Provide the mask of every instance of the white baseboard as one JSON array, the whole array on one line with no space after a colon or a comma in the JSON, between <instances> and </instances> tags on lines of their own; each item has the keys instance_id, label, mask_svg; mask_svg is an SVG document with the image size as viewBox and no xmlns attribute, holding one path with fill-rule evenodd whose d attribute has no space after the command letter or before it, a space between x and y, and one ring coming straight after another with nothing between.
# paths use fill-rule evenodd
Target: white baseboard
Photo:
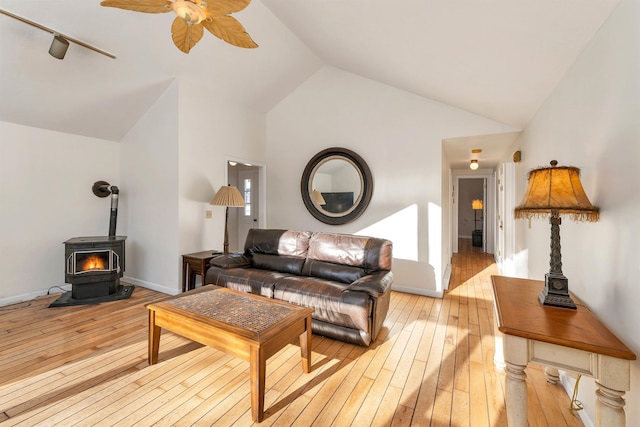
<instances>
[{"instance_id":1,"label":"white baseboard","mask_svg":"<svg viewBox=\"0 0 640 427\"><path fill-rule=\"evenodd\" d=\"M450 263L448 263L445 268L445 271L443 275L442 281L442 285L443 289L447 290L449 286L450 276L451 278L452 267Z\"/></svg>"},{"instance_id":2,"label":"white baseboard","mask_svg":"<svg viewBox=\"0 0 640 427\"><path fill-rule=\"evenodd\" d=\"M71 284L64 284L62 285L55 285L47 289L42 290L20 295L12 296L4 298L0 298L0 306L4 306L33 300L37 298L63 292L58 288L62 288L65 292L71 290ZM51 291L49 294L49 289ZM56 288L57 290L52 289Z\"/></svg>"},{"instance_id":3,"label":"white baseboard","mask_svg":"<svg viewBox=\"0 0 640 427\"><path fill-rule=\"evenodd\" d=\"M392 284L392 290L400 292L408 293L418 295L431 297L436 298L443 298L443 291L434 291L416 288Z\"/></svg>"},{"instance_id":4,"label":"white baseboard","mask_svg":"<svg viewBox=\"0 0 640 427\"><path fill-rule=\"evenodd\" d=\"M120 280L134 285L139 286L170 295L176 295L181 293L181 289L171 288L161 285L150 282L145 281L130 277L125 276Z\"/></svg>"},{"instance_id":5,"label":"white baseboard","mask_svg":"<svg viewBox=\"0 0 640 427\"><path fill-rule=\"evenodd\" d=\"M33 300L45 296L58 293L62 293L62 290L67 291L71 290L71 284L64 284L50 287L50 288L28 293L4 298L0 298L0 307L3 306L20 303ZM140 280L130 277L125 276L120 280L134 285L139 286L170 295L176 295L182 292L180 289L171 288L153 283Z\"/></svg>"}]
</instances>

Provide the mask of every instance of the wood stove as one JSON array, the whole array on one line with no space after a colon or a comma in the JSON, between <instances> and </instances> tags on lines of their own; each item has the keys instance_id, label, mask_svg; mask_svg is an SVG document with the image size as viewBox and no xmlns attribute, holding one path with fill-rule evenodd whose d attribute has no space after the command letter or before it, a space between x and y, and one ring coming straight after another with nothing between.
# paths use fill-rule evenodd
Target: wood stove
<instances>
[{"instance_id":1,"label":"wood stove","mask_svg":"<svg viewBox=\"0 0 640 427\"><path fill-rule=\"evenodd\" d=\"M126 236L101 236L96 237L76 237L65 241L65 282L72 285L71 298L76 299L82 299L108 296L116 293L120 284L120 279L123 275L125 270L125 244Z\"/></svg>"},{"instance_id":2,"label":"wood stove","mask_svg":"<svg viewBox=\"0 0 640 427\"><path fill-rule=\"evenodd\" d=\"M57 300L51 303L49 307L58 307L70 305L88 304L125 299L130 297L134 289L133 285L120 285L120 278L124 276L125 266L125 241L127 236L115 236L117 218L119 191L118 186L111 186L105 181L96 181L91 189L95 195L101 198L111 195L111 205L109 229L109 236L85 237L75 237L65 241L65 282L72 285L72 291L66 292Z\"/></svg>"}]
</instances>

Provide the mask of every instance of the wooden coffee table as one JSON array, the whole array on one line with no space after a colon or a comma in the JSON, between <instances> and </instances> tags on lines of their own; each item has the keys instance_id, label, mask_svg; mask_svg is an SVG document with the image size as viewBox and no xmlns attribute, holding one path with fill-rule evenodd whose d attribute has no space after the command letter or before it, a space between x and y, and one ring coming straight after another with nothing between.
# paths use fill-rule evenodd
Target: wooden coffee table
<instances>
[{"instance_id":1,"label":"wooden coffee table","mask_svg":"<svg viewBox=\"0 0 640 427\"><path fill-rule=\"evenodd\" d=\"M301 307L272 299L213 286L205 286L146 306L149 310L149 335L148 360L150 365L157 364L158 358L161 328L167 329L177 334L250 362L250 377L252 418L254 422L263 421L266 360L298 337L300 345L303 371L308 374L311 370L311 315L314 309Z\"/></svg>"}]
</instances>

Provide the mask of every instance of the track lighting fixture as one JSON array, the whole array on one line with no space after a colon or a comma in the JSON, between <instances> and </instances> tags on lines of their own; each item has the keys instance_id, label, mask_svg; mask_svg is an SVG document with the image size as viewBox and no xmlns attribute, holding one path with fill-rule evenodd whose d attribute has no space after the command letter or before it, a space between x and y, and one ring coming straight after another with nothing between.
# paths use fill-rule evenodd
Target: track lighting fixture
<instances>
[{"instance_id":1,"label":"track lighting fixture","mask_svg":"<svg viewBox=\"0 0 640 427\"><path fill-rule=\"evenodd\" d=\"M106 56L115 59L115 55L112 54L82 41L62 34L56 31L35 22L2 9L0 9L0 13L37 28L50 33L54 35L54 38L50 47L49 52L52 56L58 59L62 59L64 58L70 42L78 45Z\"/></svg>"}]
</instances>

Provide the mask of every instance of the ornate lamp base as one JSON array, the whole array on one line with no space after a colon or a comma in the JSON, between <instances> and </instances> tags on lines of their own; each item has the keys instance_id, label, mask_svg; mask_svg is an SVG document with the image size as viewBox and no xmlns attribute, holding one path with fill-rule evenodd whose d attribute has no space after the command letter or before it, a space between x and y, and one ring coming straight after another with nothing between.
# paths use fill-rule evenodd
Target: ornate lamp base
<instances>
[{"instance_id":1,"label":"ornate lamp base","mask_svg":"<svg viewBox=\"0 0 640 427\"><path fill-rule=\"evenodd\" d=\"M568 279L563 275L548 273L545 276L545 286L538 297L540 302L544 305L566 308L572 309L576 309L576 306L570 297L568 291Z\"/></svg>"}]
</instances>

